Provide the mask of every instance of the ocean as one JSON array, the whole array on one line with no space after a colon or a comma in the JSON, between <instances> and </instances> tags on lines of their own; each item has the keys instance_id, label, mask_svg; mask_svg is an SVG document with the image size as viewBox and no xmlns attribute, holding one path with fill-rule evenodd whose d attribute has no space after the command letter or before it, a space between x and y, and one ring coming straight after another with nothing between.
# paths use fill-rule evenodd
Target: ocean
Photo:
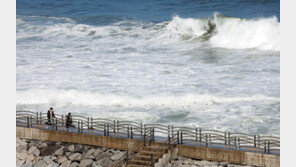
<instances>
[{"instance_id":1,"label":"ocean","mask_svg":"<svg viewBox=\"0 0 296 167\"><path fill-rule=\"evenodd\" d=\"M64 114L68 113L119 120L129 120L147 123L158 123L179 126L199 127L207 129L255 134L265 134L280 135L280 1L266 0L259 1L247 0L230 0L224 1L206 0L202 1L192 0L154 0L148 1L138 0L124 1L74 0L68 1L40 0L36 1L24 0L16 0L16 110L27 110L45 112L52 106L56 113Z\"/></svg>"}]
</instances>

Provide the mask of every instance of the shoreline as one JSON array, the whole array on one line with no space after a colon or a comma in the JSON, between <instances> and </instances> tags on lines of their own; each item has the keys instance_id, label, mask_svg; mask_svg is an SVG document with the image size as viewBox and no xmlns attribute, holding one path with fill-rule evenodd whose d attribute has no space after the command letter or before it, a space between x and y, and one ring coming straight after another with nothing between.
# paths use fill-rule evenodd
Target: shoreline
<instances>
[{"instance_id":1,"label":"shoreline","mask_svg":"<svg viewBox=\"0 0 296 167\"><path fill-rule=\"evenodd\" d=\"M126 153L126 151L94 146L85 145L69 143L59 142L52 142L36 140L16 138L16 167L59 167L57 166L65 167L111 167L114 162ZM213 161L199 160L177 156L172 158L166 166L167 167L204 167L208 166L215 167L252 167L249 165L240 165L230 164L226 162L215 162Z\"/></svg>"}]
</instances>

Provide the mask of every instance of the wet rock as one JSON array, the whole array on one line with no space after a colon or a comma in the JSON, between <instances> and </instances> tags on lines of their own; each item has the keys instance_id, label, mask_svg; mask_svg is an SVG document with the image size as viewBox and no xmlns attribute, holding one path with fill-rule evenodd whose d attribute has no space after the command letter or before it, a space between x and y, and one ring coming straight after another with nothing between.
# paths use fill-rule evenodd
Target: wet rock
<instances>
[{"instance_id":1,"label":"wet rock","mask_svg":"<svg viewBox=\"0 0 296 167\"><path fill-rule=\"evenodd\" d=\"M123 156L124 156L125 152L115 152L115 153L111 158L111 160L115 161L119 159Z\"/></svg>"}]
</instances>

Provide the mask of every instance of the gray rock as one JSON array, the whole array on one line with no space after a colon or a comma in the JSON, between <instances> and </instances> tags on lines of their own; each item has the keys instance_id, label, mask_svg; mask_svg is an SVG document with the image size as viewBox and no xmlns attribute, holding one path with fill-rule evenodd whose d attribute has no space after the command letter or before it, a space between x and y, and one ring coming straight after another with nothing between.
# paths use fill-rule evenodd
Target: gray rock
<instances>
[{"instance_id":1,"label":"gray rock","mask_svg":"<svg viewBox=\"0 0 296 167\"><path fill-rule=\"evenodd\" d=\"M92 164L92 167L103 167L103 166L99 164L99 163L94 161Z\"/></svg>"},{"instance_id":2,"label":"gray rock","mask_svg":"<svg viewBox=\"0 0 296 167\"><path fill-rule=\"evenodd\" d=\"M111 160L115 161L122 157L123 155L124 157L125 152L115 152L115 153L111 158Z\"/></svg>"},{"instance_id":3,"label":"gray rock","mask_svg":"<svg viewBox=\"0 0 296 167\"><path fill-rule=\"evenodd\" d=\"M97 148L94 152L93 154L95 158L96 157L104 151L99 148Z\"/></svg>"},{"instance_id":4,"label":"gray rock","mask_svg":"<svg viewBox=\"0 0 296 167\"><path fill-rule=\"evenodd\" d=\"M68 160L66 156L64 155L60 156L59 156L55 161L61 164L62 163Z\"/></svg>"},{"instance_id":5,"label":"gray rock","mask_svg":"<svg viewBox=\"0 0 296 167\"><path fill-rule=\"evenodd\" d=\"M35 157L33 154L30 154L26 159L26 163L29 163L33 161Z\"/></svg>"},{"instance_id":6,"label":"gray rock","mask_svg":"<svg viewBox=\"0 0 296 167\"><path fill-rule=\"evenodd\" d=\"M77 146L76 144L74 151L76 152L83 153L83 146L79 144Z\"/></svg>"},{"instance_id":7,"label":"gray rock","mask_svg":"<svg viewBox=\"0 0 296 167\"><path fill-rule=\"evenodd\" d=\"M59 155L63 155L64 151L63 152L63 147L55 151L54 155L61 156Z\"/></svg>"},{"instance_id":8,"label":"gray rock","mask_svg":"<svg viewBox=\"0 0 296 167\"><path fill-rule=\"evenodd\" d=\"M70 152L74 152L75 148L75 146L74 145L70 145L68 148L68 149Z\"/></svg>"},{"instance_id":9,"label":"gray rock","mask_svg":"<svg viewBox=\"0 0 296 167\"><path fill-rule=\"evenodd\" d=\"M173 167L177 167L182 166L182 160L177 160L179 161L175 161L175 164L174 162Z\"/></svg>"},{"instance_id":10,"label":"gray rock","mask_svg":"<svg viewBox=\"0 0 296 167\"><path fill-rule=\"evenodd\" d=\"M101 166L108 167L112 165L112 163L109 157L105 157L97 161L99 165L100 164Z\"/></svg>"},{"instance_id":11,"label":"gray rock","mask_svg":"<svg viewBox=\"0 0 296 167\"><path fill-rule=\"evenodd\" d=\"M94 156L93 155L89 155L86 157L83 158L85 159L94 159Z\"/></svg>"},{"instance_id":12,"label":"gray rock","mask_svg":"<svg viewBox=\"0 0 296 167\"><path fill-rule=\"evenodd\" d=\"M80 162L79 167L90 167L92 165L93 161L94 160L88 159L84 159Z\"/></svg>"},{"instance_id":13,"label":"gray rock","mask_svg":"<svg viewBox=\"0 0 296 167\"><path fill-rule=\"evenodd\" d=\"M56 163L51 163L46 166L48 167L58 167L60 165Z\"/></svg>"},{"instance_id":14,"label":"gray rock","mask_svg":"<svg viewBox=\"0 0 296 167\"><path fill-rule=\"evenodd\" d=\"M23 165L25 162L25 160L21 160L17 158L16 159L16 164L19 165Z\"/></svg>"},{"instance_id":15,"label":"gray rock","mask_svg":"<svg viewBox=\"0 0 296 167\"><path fill-rule=\"evenodd\" d=\"M34 166L35 167L47 167L46 161L45 163L43 160L41 160L37 162Z\"/></svg>"},{"instance_id":16,"label":"gray rock","mask_svg":"<svg viewBox=\"0 0 296 167\"><path fill-rule=\"evenodd\" d=\"M71 161L69 160L64 162L59 166L62 167L70 167Z\"/></svg>"},{"instance_id":17,"label":"gray rock","mask_svg":"<svg viewBox=\"0 0 296 167\"><path fill-rule=\"evenodd\" d=\"M48 147L47 143L43 143L39 145L39 147L40 149Z\"/></svg>"},{"instance_id":18,"label":"gray rock","mask_svg":"<svg viewBox=\"0 0 296 167\"><path fill-rule=\"evenodd\" d=\"M49 157L51 156L44 156L43 158L43 162L44 161L48 164L54 163L53 162L53 160Z\"/></svg>"},{"instance_id":19,"label":"gray rock","mask_svg":"<svg viewBox=\"0 0 296 167\"><path fill-rule=\"evenodd\" d=\"M40 154L40 150L35 146L31 146L28 152L28 154L34 154L35 156L39 156Z\"/></svg>"},{"instance_id":20,"label":"gray rock","mask_svg":"<svg viewBox=\"0 0 296 167\"><path fill-rule=\"evenodd\" d=\"M73 161L77 160L81 160L81 154L79 153L75 153L69 156L69 160Z\"/></svg>"},{"instance_id":21,"label":"gray rock","mask_svg":"<svg viewBox=\"0 0 296 167\"><path fill-rule=\"evenodd\" d=\"M68 158L72 153L71 152L66 152L65 154Z\"/></svg>"},{"instance_id":22,"label":"gray rock","mask_svg":"<svg viewBox=\"0 0 296 167\"><path fill-rule=\"evenodd\" d=\"M33 164L31 163L26 164L22 165L22 167L33 167Z\"/></svg>"},{"instance_id":23,"label":"gray rock","mask_svg":"<svg viewBox=\"0 0 296 167\"><path fill-rule=\"evenodd\" d=\"M70 166L71 167L78 167L79 164L77 162L73 162Z\"/></svg>"},{"instance_id":24,"label":"gray rock","mask_svg":"<svg viewBox=\"0 0 296 167\"><path fill-rule=\"evenodd\" d=\"M98 161L106 157L108 157L110 159L111 156L113 156L111 153L105 152L103 153L102 153L95 157L96 160Z\"/></svg>"},{"instance_id":25,"label":"gray rock","mask_svg":"<svg viewBox=\"0 0 296 167\"><path fill-rule=\"evenodd\" d=\"M28 156L28 152L25 150L24 150L20 153L16 152L16 157L21 160L26 160L26 159Z\"/></svg>"},{"instance_id":26,"label":"gray rock","mask_svg":"<svg viewBox=\"0 0 296 167\"><path fill-rule=\"evenodd\" d=\"M85 155L86 157L93 154L96 150L95 149L91 149L87 151Z\"/></svg>"}]
</instances>

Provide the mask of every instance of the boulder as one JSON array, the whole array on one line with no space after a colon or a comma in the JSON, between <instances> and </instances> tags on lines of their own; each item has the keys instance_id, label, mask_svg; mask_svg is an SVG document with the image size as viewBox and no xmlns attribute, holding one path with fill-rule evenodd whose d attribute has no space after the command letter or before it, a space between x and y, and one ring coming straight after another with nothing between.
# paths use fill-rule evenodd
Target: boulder
<instances>
[{"instance_id":1,"label":"boulder","mask_svg":"<svg viewBox=\"0 0 296 167\"><path fill-rule=\"evenodd\" d=\"M74 152L75 150L75 146L74 145L70 145L68 148L68 149L70 152Z\"/></svg>"},{"instance_id":2,"label":"boulder","mask_svg":"<svg viewBox=\"0 0 296 167\"><path fill-rule=\"evenodd\" d=\"M46 166L48 167L58 167L60 165L56 163L51 163Z\"/></svg>"},{"instance_id":3,"label":"boulder","mask_svg":"<svg viewBox=\"0 0 296 167\"><path fill-rule=\"evenodd\" d=\"M74 161L80 161L81 159L81 154L79 153L75 153L69 156L69 160Z\"/></svg>"},{"instance_id":4,"label":"boulder","mask_svg":"<svg viewBox=\"0 0 296 167\"><path fill-rule=\"evenodd\" d=\"M59 166L62 167L69 167L71 163L71 162L72 161L68 160L64 162Z\"/></svg>"},{"instance_id":5,"label":"boulder","mask_svg":"<svg viewBox=\"0 0 296 167\"><path fill-rule=\"evenodd\" d=\"M85 159L94 159L94 156L93 155L89 155L86 157L83 158Z\"/></svg>"},{"instance_id":6,"label":"boulder","mask_svg":"<svg viewBox=\"0 0 296 167\"><path fill-rule=\"evenodd\" d=\"M45 163L43 160L41 160L37 162L34 166L35 167L47 167L46 161Z\"/></svg>"},{"instance_id":7,"label":"boulder","mask_svg":"<svg viewBox=\"0 0 296 167\"><path fill-rule=\"evenodd\" d=\"M39 148L42 149L48 147L47 143L43 143L39 145Z\"/></svg>"},{"instance_id":8,"label":"boulder","mask_svg":"<svg viewBox=\"0 0 296 167\"><path fill-rule=\"evenodd\" d=\"M77 162L73 162L70 166L71 167L78 167L79 164Z\"/></svg>"},{"instance_id":9,"label":"boulder","mask_svg":"<svg viewBox=\"0 0 296 167\"><path fill-rule=\"evenodd\" d=\"M22 165L25 163L25 160L21 160L17 158L16 159L16 164L21 166Z\"/></svg>"},{"instance_id":10,"label":"boulder","mask_svg":"<svg viewBox=\"0 0 296 167\"><path fill-rule=\"evenodd\" d=\"M126 152L115 152L115 153L111 158L111 160L115 161L119 159L126 154L124 153Z\"/></svg>"},{"instance_id":11,"label":"boulder","mask_svg":"<svg viewBox=\"0 0 296 167\"><path fill-rule=\"evenodd\" d=\"M63 155L64 151L63 152L63 147L55 151L54 155L61 156L59 155Z\"/></svg>"},{"instance_id":12,"label":"boulder","mask_svg":"<svg viewBox=\"0 0 296 167\"><path fill-rule=\"evenodd\" d=\"M28 156L28 152L25 150L24 150L20 153L16 152L16 157L21 160L26 160L26 159Z\"/></svg>"},{"instance_id":13,"label":"boulder","mask_svg":"<svg viewBox=\"0 0 296 167\"><path fill-rule=\"evenodd\" d=\"M26 163L29 163L33 161L35 157L33 154L30 154L26 159Z\"/></svg>"},{"instance_id":14,"label":"boulder","mask_svg":"<svg viewBox=\"0 0 296 167\"><path fill-rule=\"evenodd\" d=\"M79 144L77 146L76 144L74 151L79 153L83 153L83 146Z\"/></svg>"},{"instance_id":15,"label":"boulder","mask_svg":"<svg viewBox=\"0 0 296 167\"><path fill-rule=\"evenodd\" d=\"M99 165L100 164L101 166L108 167L112 165L112 163L109 157L105 157L97 161Z\"/></svg>"},{"instance_id":16,"label":"boulder","mask_svg":"<svg viewBox=\"0 0 296 167\"><path fill-rule=\"evenodd\" d=\"M96 157L103 152L100 148L97 148L94 152L93 154L95 158Z\"/></svg>"},{"instance_id":17,"label":"boulder","mask_svg":"<svg viewBox=\"0 0 296 167\"><path fill-rule=\"evenodd\" d=\"M87 151L85 155L86 157L93 154L96 150L95 149L91 149Z\"/></svg>"},{"instance_id":18,"label":"boulder","mask_svg":"<svg viewBox=\"0 0 296 167\"><path fill-rule=\"evenodd\" d=\"M80 162L79 167L91 167L93 162L93 160L89 159L84 159Z\"/></svg>"},{"instance_id":19,"label":"boulder","mask_svg":"<svg viewBox=\"0 0 296 167\"><path fill-rule=\"evenodd\" d=\"M33 167L33 164L31 163L26 164L22 165L22 167Z\"/></svg>"},{"instance_id":20,"label":"boulder","mask_svg":"<svg viewBox=\"0 0 296 167\"><path fill-rule=\"evenodd\" d=\"M40 154L40 150L35 146L31 146L28 152L28 154L34 154L35 156L39 156Z\"/></svg>"},{"instance_id":21,"label":"boulder","mask_svg":"<svg viewBox=\"0 0 296 167\"><path fill-rule=\"evenodd\" d=\"M110 159L111 156L114 156L112 154L107 152L104 152L95 157L96 160L98 161L106 157L108 157Z\"/></svg>"},{"instance_id":22,"label":"boulder","mask_svg":"<svg viewBox=\"0 0 296 167\"><path fill-rule=\"evenodd\" d=\"M55 161L61 164L62 163L68 160L66 156L64 155L60 156L59 156Z\"/></svg>"},{"instance_id":23,"label":"boulder","mask_svg":"<svg viewBox=\"0 0 296 167\"><path fill-rule=\"evenodd\" d=\"M53 162L53 161L50 156L45 156L43 157L43 161L44 161L48 164L54 163Z\"/></svg>"}]
</instances>

